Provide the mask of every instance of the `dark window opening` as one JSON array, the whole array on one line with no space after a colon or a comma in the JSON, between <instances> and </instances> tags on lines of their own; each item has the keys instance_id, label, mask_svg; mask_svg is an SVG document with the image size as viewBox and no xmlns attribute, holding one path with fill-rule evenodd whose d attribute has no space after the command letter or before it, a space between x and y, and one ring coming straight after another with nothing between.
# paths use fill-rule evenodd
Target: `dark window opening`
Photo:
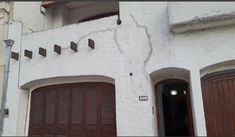
<instances>
[{"instance_id":1,"label":"dark window opening","mask_svg":"<svg viewBox=\"0 0 235 137\"><path fill-rule=\"evenodd\" d=\"M117 11L113 12L101 14L87 18L80 21L77 22L82 22L89 21L102 18L116 15L119 15L119 13L120 12Z\"/></svg>"},{"instance_id":2,"label":"dark window opening","mask_svg":"<svg viewBox=\"0 0 235 137\"><path fill-rule=\"evenodd\" d=\"M119 1L73 1L57 2L45 1L40 5L46 8L46 13L43 14L49 18L47 18L49 21L52 20L52 23L48 25L52 25L53 28L71 24L99 19L106 17L117 15L117 20L120 25L119 6Z\"/></svg>"}]
</instances>

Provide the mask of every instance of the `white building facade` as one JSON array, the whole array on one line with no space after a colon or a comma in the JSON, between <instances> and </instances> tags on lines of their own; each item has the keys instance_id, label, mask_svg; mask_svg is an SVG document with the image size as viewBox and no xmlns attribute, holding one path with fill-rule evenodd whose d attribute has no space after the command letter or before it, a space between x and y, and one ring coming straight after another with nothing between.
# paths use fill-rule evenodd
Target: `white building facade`
<instances>
[{"instance_id":1,"label":"white building facade","mask_svg":"<svg viewBox=\"0 0 235 137\"><path fill-rule=\"evenodd\" d=\"M209 3L192 2L188 3L184 2L118 2L118 8L107 9L105 12L109 12L118 10L119 14L111 16L78 23L74 23L73 19L77 18L75 12L82 14L73 7L69 10L59 10L63 12L55 16L55 10L63 4L55 6L53 14L49 16L51 8L46 8L46 14L41 16L40 9L35 10L35 17L44 16L39 20L34 22L34 17L29 18L28 25L35 28L39 27L36 32L30 32L20 19L12 20L9 25L8 39L14 40L12 52L19 53L19 60L11 59L7 95L6 107L9 111L9 115L4 120L4 126L3 135L20 136L25 136L29 135L32 106L32 95L35 90L43 87L60 85L72 83L90 83L94 82L111 83L115 88L115 135L120 136L155 136L167 134L161 121L163 114L158 102L157 83L166 80L178 79L188 83L188 91L192 117L191 119L193 135L202 136L210 135L211 131L207 127L211 121L207 119L207 106L204 91L202 77L213 73L232 71L235 67L235 26L235 18L234 14L235 8L235 3L231 2ZM228 81L227 86L230 90L230 107L226 108L225 112L234 119L232 108L235 104L232 100L235 94L235 87L230 89ZM70 48L71 42L77 43L77 53ZM61 46L61 55L54 51L54 45ZM43 56L38 53L40 47L46 50L46 57ZM26 57L25 50L32 51L32 58ZM89 47L88 39L91 39L94 43L94 48ZM233 131L222 131L217 134L224 133L231 136ZM116 24L119 17L122 24ZM18 11L12 15L17 16ZM225 101L228 94L224 95ZM22 4L21 7L28 6ZM231 77L230 81L235 80ZM41 23L43 27L40 28Z\"/></svg>"}]
</instances>

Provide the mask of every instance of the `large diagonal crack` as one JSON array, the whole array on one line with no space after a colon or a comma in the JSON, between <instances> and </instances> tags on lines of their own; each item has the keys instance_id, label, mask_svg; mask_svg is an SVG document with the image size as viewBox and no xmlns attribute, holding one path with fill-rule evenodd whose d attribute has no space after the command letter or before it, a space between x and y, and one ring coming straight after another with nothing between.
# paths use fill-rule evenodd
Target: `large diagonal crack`
<instances>
[{"instance_id":1,"label":"large diagonal crack","mask_svg":"<svg viewBox=\"0 0 235 137\"><path fill-rule=\"evenodd\" d=\"M138 23L132 14L130 14L131 17L137 28L143 28L145 31L148 41L149 49L148 56L144 59L143 66L144 75L149 82L150 82L150 81L146 68L147 62L149 61L153 51L153 44L152 44L149 32L147 26L141 25ZM115 44L117 47L119 51L122 55L125 55L122 49L121 50L121 46L118 42L117 36L117 32L118 26L116 28L112 29L106 29L93 31L86 34L79 38L81 39L78 40L78 44L85 38L91 35L103 32L114 31L113 39L114 39ZM132 61L127 57L126 57L129 63Z\"/></svg>"},{"instance_id":2,"label":"large diagonal crack","mask_svg":"<svg viewBox=\"0 0 235 137\"><path fill-rule=\"evenodd\" d=\"M121 54L124 54L120 47L120 44L119 46L118 41L116 35L117 37L117 31L118 27L114 28L116 29L106 29L94 31L90 32L85 35L84 35L81 37L80 38L78 41L78 45L80 42L80 41L89 36L93 34L95 34L103 32L114 31L114 33L113 38L116 45L118 49Z\"/></svg>"},{"instance_id":3,"label":"large diagonal crack","mask_svg":"<svg viewBox=\"0 0 235 137\"><path fill-rule=\"evenodd\" d=\"M148 53L148 55L144 61L143 67L144 69L144 73L146 78L150 83L150 80L148 76L147 70L146 69L146 65L150 58L152 54L153 50L153 44L152 44L149 32L147 26L141 25L139 24L132 14L130 14L131 17L133 21L137 27L142 28L145 30L146 35L148 39L148 44L150 49Z\"/></svg>"},{"instance_id":4,"label":"large diagonal crack","mask_svg":"<svg viewBox=\"0 0 235 137\"><path fill-rule=\"evenodd\" d=\"M122 55L123 54L125 53L121 50L119 43L118 45L117 34L117 27L115 30L113 40L114 38L115 43L118 48L118 49Z\"/></svg>"},{"instance_id":5,"label":"large diagonal crack","mask_svg":"<svg viewBox=\"0 0 235 137\"><path fill-rule=\"evenodd\" d=\"M104 29L102 30L92 31L86 34L79 38L78 43L79 44L81 40L82 40L87 37L93 34L101 33L102 32L114 31L116 29Z\"/></svg>"}]
</instances>

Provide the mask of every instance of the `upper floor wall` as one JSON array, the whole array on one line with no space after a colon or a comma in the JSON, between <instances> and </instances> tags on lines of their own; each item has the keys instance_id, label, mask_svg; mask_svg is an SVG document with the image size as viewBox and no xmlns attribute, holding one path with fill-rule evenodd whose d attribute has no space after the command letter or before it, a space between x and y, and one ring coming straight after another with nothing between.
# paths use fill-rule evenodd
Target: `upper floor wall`
<instances>
[{"instance_id":1,"label":"upper floor wall","mask_svg":"<svg viewBox=\"0 0 235 137\"><path fill-rule=\"evenodd\" d=\"M28 33L42 30L55 28L88 20L97 17L97 15L114 14L119 12L119 8L123 9L118 1L107 2L97 2L93 1L85 2L76 2L64 2L54 5L50 7L43 8L40 2L14 2L13 20L22 21L24 25L23 32ZM231 2L167 2L167 10L168 22L170 31L176 33L180 33L188 31L192 31L224 26L231 25L235 24L235 3ZM131 8L130 6L126 8Z\"/></svg>"},{"instance_id":2,"label":"upper floor wall","mask_svg":"<svg viewBox=\"0 0 235 137\"><path fill-rule=\"evenodd\" d=\"M46 24L45 19L46 17L40 12L41 2L25 2L21 1L23 2L14 2L13 5L13 20L20 21L23 23L23 33L28 33L37 31L42 30L44 30L47 23Z\"/></svg>"},{"instance_id":3,"label":"upper floor wall","mask_svg":"<svg viewBox=\"0 0 235 137\"><path fill-rule=\"evenodd\" d=\"M25 78L20 80L22 85L35 78L40 78L67 75L66 71L35 73L32 66L37 66L40 62L32 60L41 59L41 56L37 54L39 46L40 47L46 48L53 57L57 58L56 54L53 51L53 45L56 44L61 45L68 53L73 52L67 49L71 41L76 42L80 48L84 48L85 52L73 55L73 57L78 56L78 58L71 58L81 61L81 63L94 61L93 65L108 59L104 55L111 53L109 50L113 50L113 54L118 55L112 57L123 57L130 62L136 62L139 66L140 62L144 69L149 73L167 66L172 66L184 68L196 68L200 69L209 65L223 61L229 60L234 58L233 51L234 53L233 39L234 27L213 30L201 31L193 33L177 34L170 33L168 22L169 22L169 3L163 2L159 3L153 2L137 2L133 3L125 2L120 2L120 17L122 21L121 25L116 25L117 16L93 21L80 23L34 33L23 35L22 40L22 48L32 50L35 56L33 59L29 60L22 55L24 65L25 69L21 69L21 73L25 73ZM98 44L98 48L91 52L87 46L87 39L91 35ZM35 68L45 67L53 63L43 62L49 58L48 56L46 59L42 59L43 64ZM114 60L119 60L119 58L115 58L112 60L109 58L111 66L116 66ZM89 67L85 65L81 66L79 65L85 73ZM99 75L100 68L98 69L94 69L94 75ZM72 57L62 56L64 58L64 63L70 63L65 60ZM28 73L29 68L32 68L32 75L27 75ZM89 57L81 60L83 53ZM189 14L186 10L185 13L189 16L196 15L196 13ZM85 39L83 45L80 45L80 39ZM64 65L65 70L72 69L65 67L68 65ZM106 75L106 73L106 67L103 71ZM88 56L91 53L95 56ZM99 59L101 55L104 59ZM105 47L109 44L110 48ZM199 15L204 15L201 12ZM123 60L120 60L121 65ZM99 51L101 52L96 55ZM95 65L94 68L98 66Z\"/></svg>"},{"instance_id":4,"label":"upper floor wall","mask_svg":"<svg viewBox=\"0 0 235 137\"><path fill-rule=\"evenodd\" d=\"M42 2L14 2L14 5L13 20L22 21L24 26L23 31L25 33L29 33L42 30L51 29L71 24L75 24L84 21L94 18L98 18L97 15L104 16L108 16L113 15L118 13L119 8L119 4L117 1L105 2L94 2L91 1L87 2L58 2L52 6L47 7L47 6L43 7Z\"/></svg>"}]
</instances>

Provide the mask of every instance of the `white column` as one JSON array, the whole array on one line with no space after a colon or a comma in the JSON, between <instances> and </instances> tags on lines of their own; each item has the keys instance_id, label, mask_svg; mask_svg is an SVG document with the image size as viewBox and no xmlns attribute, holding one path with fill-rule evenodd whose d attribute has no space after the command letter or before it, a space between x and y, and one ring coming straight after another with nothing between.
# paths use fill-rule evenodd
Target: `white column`
<instances>
[{"instance_id":1,"label":"white column","mask_svg":"<svg viewBox=\"0 0 235 137\"><path fill-rule=\"evenodd\" d=\"M201 85L200 74L199 69L191 69L190 73L191 93L192 107L194 123L195 135L198 136L205 136L207 135L206 130L205 119L204 115L204 111L202 95Z\"/></svg>"}]
</instances>

